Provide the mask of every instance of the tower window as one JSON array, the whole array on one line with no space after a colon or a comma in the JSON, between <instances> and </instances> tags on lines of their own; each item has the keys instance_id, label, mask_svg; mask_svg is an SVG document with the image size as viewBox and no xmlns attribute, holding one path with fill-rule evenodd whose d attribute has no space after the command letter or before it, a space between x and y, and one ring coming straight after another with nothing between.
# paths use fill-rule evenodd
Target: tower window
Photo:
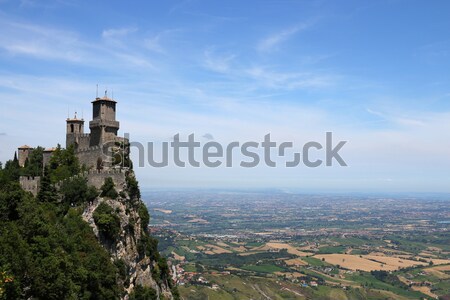
<instances>
[{"instance_id":1,"label":"tower window","mask_svg":"<svg viewBox=\"0 0 450 300\"><path fill-rule=\"evenodd\" d=\"M72 134L74 131L74 125L72 124L70 125L71 131Z\"/></svg>"}]
</instances>

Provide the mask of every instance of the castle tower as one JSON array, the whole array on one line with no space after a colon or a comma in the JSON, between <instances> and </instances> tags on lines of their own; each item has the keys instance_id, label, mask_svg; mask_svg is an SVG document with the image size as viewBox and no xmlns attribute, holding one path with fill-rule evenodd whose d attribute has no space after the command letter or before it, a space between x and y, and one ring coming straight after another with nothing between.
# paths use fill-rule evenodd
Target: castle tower
<instances>
[{"instance_id":1,"label":"castle tower","mask_svg":"<svg viewBox=\"0 0 450 300\"><path fill-rule=\"evenodd\" d=\"M66 123L66 148L70 146L71 145L75 145L75 148L78 148L80 145L80 138L84 133L84 120L82 119L78 119L75 112L75 114L74 118L67 118Z\"/></svg>"},{"instance_id":2,"label":"castle tower","mask_svg":"<svg viewBox=\"0 0 450 300\"><path fill-rule=\"evenodd\" d=\"M93 102L92 100L93 108L93 120L89 122L89 127L91 132L90 139L90 146L101 146L106 142L111 141L116 139L119 128L119 123L116 119L116 101L107 97L107 93L105 91L105 96L101 98L97 97Z\"/></svg>"},{"instance_id":3,"label":"castle tower","mask_svg":"<svg viewBox=\"0 0 450 300\"><path fill-rule=\"evenodd\" d=\"M18 148L18 160L20 168L25 166L25 163L28 158L30 154L33 150L33 148L27 145L24 145Z\"/></svg>"}]
</instances>

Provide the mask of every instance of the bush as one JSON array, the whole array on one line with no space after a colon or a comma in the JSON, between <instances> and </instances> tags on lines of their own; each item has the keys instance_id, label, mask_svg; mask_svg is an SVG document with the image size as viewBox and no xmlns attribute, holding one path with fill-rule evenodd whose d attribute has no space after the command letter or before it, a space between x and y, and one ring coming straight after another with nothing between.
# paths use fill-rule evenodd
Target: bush
<instances>
[{"instance_id":1,"label":"bush","mask_svg":"<svg viewBox=\"0 0 450 300\"><path fill-rule=\"evenodd\" d=\"M144 255L148 256L151 260L156 261L160 258L159 252L158 252L157 248L158 244L158 240L152 237L145 233L141 234L141 238L138 243L138 251L139 255L144 256Z\"/></svg>"},{"instance_id":2,"label":"bush","mask_svg":"<svg viewBox=\"0 0 450 300\"><path fill-rule=\"evenodd\" d=\"M111 240L115 240L118 236L120 232L120 218L108 204L102 202L95 210L93 214L94 222L98 226L99 232L103 234L107 238Z\"/></svg>"},{"instance_id":3,"label":"bush","mask_svg":"<svg viewBox=\"0 0 450 300\"><path fill-rule=\"evenodd\" d=\"M147 207L146 206L144 203L141 203L138 209L138 213L141 220L141 225L145 232L147 230L149 224L150 218Z\"/></svg>"},{"instance_id":4,"label":"bush","mask_svg":"<svg viewBox=\"0 0 450 300\"><path fill-rule=\"evenodd\" d=\"M105 179L104 183L101 188L101 196L103 197L107 197L112 199L116 199L118 196L118 194L116 190L115 191L115 186L113 181L111 177L109 177Z\"/></svg>"},{"instance_id":5,"label":"bush","mask_svg":"<svg viewBox=\"0 0 450 300\"><path fill-rule=\"evenodd\" d=\"M128 273L128 269L123 259L117 259L114 261L114 265L117 267L119 278L122 278L120 279L125 280L127 277Z\"/></svg>"},{"instance_id":6,"label":"bush","mask_svg":"<svg viewBox=\"0 0 450 300\"><path fill-rule=\"evenodd\" d=\"M129 296L129 300L151 300L158 299L157 292L153 288L149 287L144 287L141 285L137 285Z\"/></svg>"}]
</instances>

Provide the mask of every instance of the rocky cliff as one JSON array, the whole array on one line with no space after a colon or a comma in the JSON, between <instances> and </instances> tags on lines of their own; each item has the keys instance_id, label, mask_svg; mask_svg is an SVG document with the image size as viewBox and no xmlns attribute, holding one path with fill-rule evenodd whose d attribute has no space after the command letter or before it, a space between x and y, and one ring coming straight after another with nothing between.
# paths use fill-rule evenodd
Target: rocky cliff
<instances>
[{"instance_id":1,"label":"rocky cliff","mask_svg":"<svg viewBox=\"0 0 450 300\"><path fill-rule=\"evenodd\" d=\"M102 194L89 204L84 210L82 214L83 219L90 225L103 247L108 250L114 263L121 268L123 273L118 284L124 287L125 292L122 299L128 299L137 286L153 288L159 299L173 299L170 289L171 285L168 272L167 264L164 258L160 257L156 248L157 242L148 233L149 214L146 207L140 198L140 193L133 172L131 171L126 174L126 183L121 186L114 186L116 193L108 194L103 187ZM99 210L108 210L103 220L101 214L106 213ZM113 229L115 225L118 229Z\"/></svg>"}]
</instances>

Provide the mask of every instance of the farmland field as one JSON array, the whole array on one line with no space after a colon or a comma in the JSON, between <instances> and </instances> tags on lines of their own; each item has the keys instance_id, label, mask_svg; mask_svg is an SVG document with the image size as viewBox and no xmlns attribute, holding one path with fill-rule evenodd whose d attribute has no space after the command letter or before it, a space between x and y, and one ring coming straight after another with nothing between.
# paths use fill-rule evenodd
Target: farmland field
<instances>
[{"instance_id":1,"label":"farmland field","mask_svg":"<svg viewBox=\"0 0 450 300\"><path fill-rule=\"evenodd\" d=\"M285 194L255 194L201 193L188 199L174 193L159 195L160 202L148 202L172 212L154 211L151 229L153 234L159 238L159 250L168 257L182 299L282 299L432 299L450 294L450 239L448 235L449 223L439 221L450 219L450 206L447 200L375 198L367 199L344 199L340 197L326 197ZM201 222L188 222L192 220L201 220Z\"/></svg>"}]
</instances>

